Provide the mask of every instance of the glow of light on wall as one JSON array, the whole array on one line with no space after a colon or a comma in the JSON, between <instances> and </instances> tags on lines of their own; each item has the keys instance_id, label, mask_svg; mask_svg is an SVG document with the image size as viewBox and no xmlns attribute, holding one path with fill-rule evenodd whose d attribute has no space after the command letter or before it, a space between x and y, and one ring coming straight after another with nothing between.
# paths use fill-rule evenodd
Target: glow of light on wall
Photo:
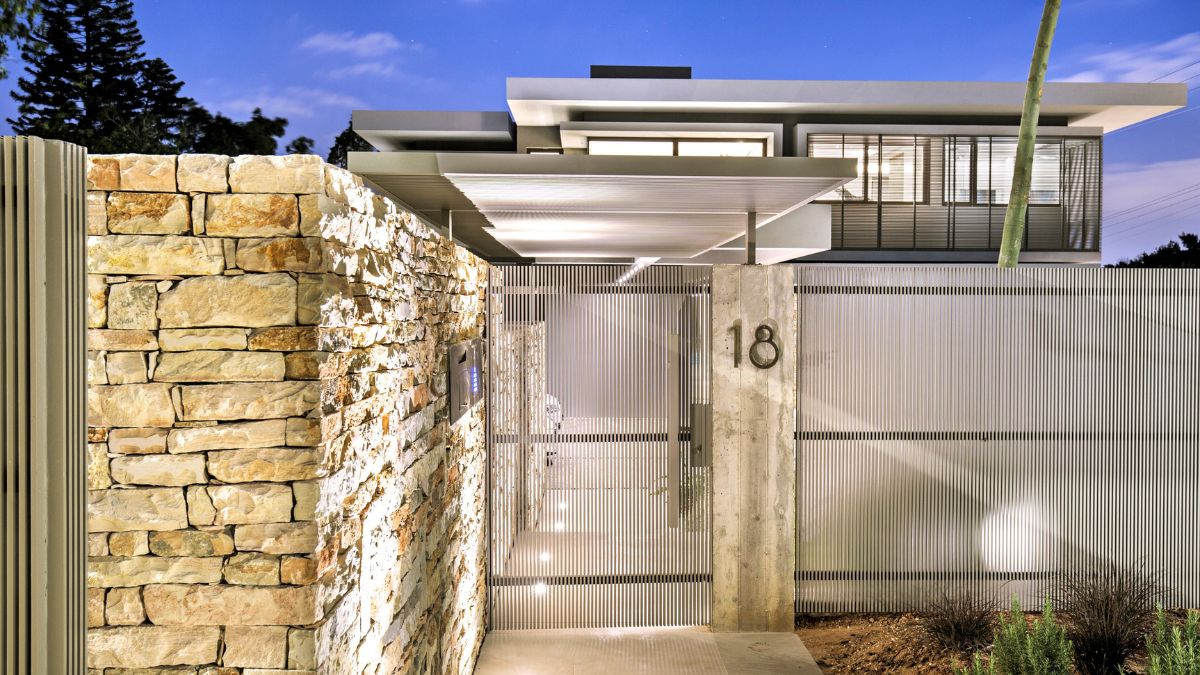
<instances>
[{"instance_id":1,"label":"glow of light on wall","mask_svg":"<svg viewBox=\"0 0 1200 675\"><path fill-rule=\"evenodd\" d=\"M993 571L1022 572L1034 571L1034 566L1038 558L1038 543L1042 520L1042 515L1036 504L1025 503L999 506L988 513L983 520L980 531L980 553L986 567Z\"/></svg>"},{"instance_id":2,"label":"glow of light on wall","mask_svg":"<svg viewBox=\"0 0 1200 675\"><path fill-rule=\"evenodd\" d=\"M556 521L554 525L554 529L557 531L563 531L565 528L563 521L559 520L561 521Z\"/></svg>"},{"instance_id":3,"label":"glow of light on wall","mask_svg":"<svg viewBox=\"0 0 1200 675\"><path fill-rule=\"evenodd\" d=\"M539 555L539 560L542 562L549 562L551 558L550 552L546 551L542 551Z\"/></svg>"},{"instance_id":4,"label":"glow of light on wall","mask_svg":"<svg viewBox=\"0 0 1200 675\"><path fill-rule=\"evenodd\" d=\"M537 582L533 588L534 594L538 596L542 596L546 595L548 588L546 583L542 582Z\"/></svg>"}]
</instances>

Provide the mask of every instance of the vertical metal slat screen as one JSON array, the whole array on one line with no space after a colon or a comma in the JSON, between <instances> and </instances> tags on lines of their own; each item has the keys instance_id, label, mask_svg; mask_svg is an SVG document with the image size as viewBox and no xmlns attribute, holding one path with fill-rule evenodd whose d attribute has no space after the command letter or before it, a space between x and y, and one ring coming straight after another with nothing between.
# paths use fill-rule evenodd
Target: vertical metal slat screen
<instances>
[{"instance_id":1,"label":"vertical metal slat screen","mask_svg":"<svg viewBox=\"0 0 1200 675\"><path fill-rule=\"evenodd\" d=\"M1005 598L1016 592L1026 607L1037 604L1061 574L1086 573L1106 565L1139 566L1159 575L1169 589L1165 605L1195 607L1200 601L1196 531L1200 388L1200 273L1195 270L1127 270L1075 268L797 267L799 344L797 609L803 612L915 610L951 584L968 584Z\"/></svg>"},{"instance_id":2,"label":"vertical metal slat screen","mask_svg":"<svg viewBox=\"0 0 1200 675\"><path fill-rule=\"evenodd\" d=\"M625 266L575 266L507 266L494 268L489 286L489 520L490 530L489 577L490 625L495 629L708 624L711 581L711 469L692 454L693 408L709 403L709 268L653 266L636 272Z\"/></svg>"},{"instance_id":3,"label":"vertical metal slat screen","mask_svg":"<svg viewBox=\"0 0 1200 675\"><path fill-rule=\"evenodd\" d=\"M0 364L0 426L4 434L3 499L0 503L3 611L0 615L0 671L7 673L83 673L86 665L85 646L86 513L85 508L86 435L85 320L85 220L84 149L69 144L28 137L0 138L0 211L4 220L0 247L0 292L3 298L3 327Z\"/></svg>"}]
</instances>

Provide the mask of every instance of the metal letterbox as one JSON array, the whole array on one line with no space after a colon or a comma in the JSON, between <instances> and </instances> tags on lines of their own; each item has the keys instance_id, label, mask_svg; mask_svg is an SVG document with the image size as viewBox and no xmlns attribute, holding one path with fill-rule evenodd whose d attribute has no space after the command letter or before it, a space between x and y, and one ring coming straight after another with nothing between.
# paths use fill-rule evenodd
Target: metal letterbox
<instances>
[{"instance_id":1,"label":"metal letterbox","mask_svg":"<svg viewBox=\"0 0 1200 675\"><path fill-rule=\"evenodd\" d=\"M449 421L452 425L475 405L483 397L482 367L484 354L482 340L476 339L451 345L448 350Z\"/></svg>"}]
</instances>

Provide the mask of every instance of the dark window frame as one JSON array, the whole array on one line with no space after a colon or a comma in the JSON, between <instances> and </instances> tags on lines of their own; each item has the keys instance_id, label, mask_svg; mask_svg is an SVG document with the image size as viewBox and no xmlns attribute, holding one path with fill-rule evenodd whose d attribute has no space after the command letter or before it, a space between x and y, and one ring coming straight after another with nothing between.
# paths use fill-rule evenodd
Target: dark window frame
<instances>
[{"instance_id":1,"label":"dark window frame","mask_svg":"<svg viewBox=\"0 0 1200 675\"><path fill-rule=\"evenodd\" d=\"M988 186L992 182L991 168L993 164L993 142L997 139L1017 141L1017 136L967 136L943 135L943 152L942 171L943 177L942 206L971 207L1007 207L1007 201L981 200L979 197L981 192L979 170L980 157L979 146L982 141L988 141ZM948 199L948 193L950 164L946 159L946 141L953 138L969 139L971 149L971 158L969 196L969 200ZM1057 145L1059 149L1058 198L1053 202L1028 203L1028 207L1044 207L1061 208L1063 204L1063 195L1066 190L1063 162L1063 150L1067 137L1052 136L1036 139L1035 145Z\"/></svg>"},{"instance_id":2,"label":"dark window frame","mask_svg":"<svg viewBox=\"0 0 1200 675\"><path fill-rule=\"evenodd\" d=\"M807 156L812 157L813 136L841 135L842 158L845 158L846 136L863 137L863 159L866 176L859 177L863 180L863 196L859 198L846 198L843 187L836 188L839 192L839 198L815 199L813 203L832 204L843 204L918 205L928 205L930 201L931 161L931 140L935 137L916 134L832 134L814 133L807 136ZM918 154L923 151L923 167L919 180L921 200L884 200L880 198L872 198L870 170L867 166L871 153L869 149L873 143L879 168L876 174L876 192L882 193L882 166L884 145L883 141L884 137L894 139L911 139L915 142L905 147L918 149ZM898 145L889 145L890 148L903 147Z\"/></svg>"}]
</instances>

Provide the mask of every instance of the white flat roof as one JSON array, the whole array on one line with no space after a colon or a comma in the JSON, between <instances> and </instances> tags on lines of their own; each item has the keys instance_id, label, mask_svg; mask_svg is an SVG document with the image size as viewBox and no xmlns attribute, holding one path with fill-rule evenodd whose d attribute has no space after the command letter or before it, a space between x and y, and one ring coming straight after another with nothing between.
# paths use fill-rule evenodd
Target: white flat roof
<instances>
[{"instance_id":1,"label":"white flat roof","mask_svg":"<svg viewBox=\"0 0 1200 675\"><path fill-rule=\"evenodd\" d=\"M510 110L517 126L556 126L589 111L789 113L976 115L1020 115L1025 91L1025 82L947 82L891 81L638 79L611 78L507 78L507 95ZM1187 86L1181 83L1051 83L1045 86L1040 114L1067 118L1070 126L1100 127L1107 133L1187 105Z\"/></svg>"}]
</instances>

